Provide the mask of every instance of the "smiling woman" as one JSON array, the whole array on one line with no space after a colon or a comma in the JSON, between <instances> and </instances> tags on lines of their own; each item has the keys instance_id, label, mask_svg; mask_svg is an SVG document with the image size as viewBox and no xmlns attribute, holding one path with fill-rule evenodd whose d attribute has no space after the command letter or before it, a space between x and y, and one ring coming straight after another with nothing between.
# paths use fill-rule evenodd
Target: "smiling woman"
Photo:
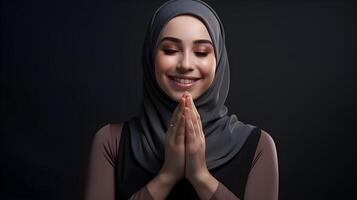
<instances>
[{"instance_id":1,"label":"smiling woman","mask_svg":"<svg viewBox=\"0 0 357 200\"><path fill-rule=\"evenodd\" d=\"M228 110L225 104L229 88L229 64L226 51L223 26L214 10L201 0L171 0L162 5L154 14L146 36L143 49L144 95L139 115L121 124L109 124L99 130L93 141L86 196L87 200L98 199L217 199L277 200L278 196L278 171L277 156L274 141L268 133L258 127L238 121L236 115L227 115Z\"/></svg>"},{"instance_id":2,"label":"smiling woman","mask_svg":"<svg viewBox=\"0 0 357 200\"><path fill-rule=\"evenodd\" d=\"M216 61L214 50L210 36L206 27L200 20L195 17L188 15L182 15L176 17L169 21L160 34L160 40L155 60L155 71L156 79L159 85L165 92L171 98L177 101L182 97L184 91L189 91L194 99L202 95L204 91L206 91L213 81L215 75Z\"/></svg>"}]
</instances>

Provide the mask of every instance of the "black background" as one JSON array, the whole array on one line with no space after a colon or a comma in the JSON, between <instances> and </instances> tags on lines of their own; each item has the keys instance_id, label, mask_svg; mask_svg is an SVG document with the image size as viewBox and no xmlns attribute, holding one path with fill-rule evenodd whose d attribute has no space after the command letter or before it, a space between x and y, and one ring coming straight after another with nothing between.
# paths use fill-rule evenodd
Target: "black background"
<instances>
[{"instance_id":1,"label":"black background","mask_svg":"<svg viewBox=\"0 0 357 200\"><path fill-rule=\"evenodd\" d=\"M1 169L1 199L82 199L85 185L86 170L92 137L104 124L124 121L137 112L141 94L141 76L140 53L147 25L154 10L164 1L69 1L21 1L2 1L1 12ZM241 121L259 126L271 134L276 143L279 161L280 183L279 199L356 199L355 185L356 177L355 133L356 111L356 52L357 4L352 2L284 1L267 2L233 1L209 1L209 4L217 11L225 27L231 70L231 82L230 93L226 103L231 113L235 113Z\"/></svg>"}]
</instances>

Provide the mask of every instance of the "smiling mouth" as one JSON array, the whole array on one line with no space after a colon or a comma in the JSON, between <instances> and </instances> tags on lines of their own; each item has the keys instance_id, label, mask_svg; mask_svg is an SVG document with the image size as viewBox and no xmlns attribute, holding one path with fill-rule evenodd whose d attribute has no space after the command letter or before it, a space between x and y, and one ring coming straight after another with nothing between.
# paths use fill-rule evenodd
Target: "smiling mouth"
<instances>
[{"instance_id":1,"label":"smiling mouth","mask_svg":"<svg viewBox=\"0 0 357 200\"><path fill-rule=\"evenodd\" d=\"M192 88L199 79L200 78L186 77L182 77L169 76L169 77L175 88L180 89L186 90Z\"/></svg>"}]
</instances>

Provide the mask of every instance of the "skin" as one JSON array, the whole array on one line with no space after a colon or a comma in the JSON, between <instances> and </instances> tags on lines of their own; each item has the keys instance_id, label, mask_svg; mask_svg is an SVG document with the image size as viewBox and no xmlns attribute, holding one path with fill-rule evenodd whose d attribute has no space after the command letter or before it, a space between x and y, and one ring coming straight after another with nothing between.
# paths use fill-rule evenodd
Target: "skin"
<instances>
[{"instance_id":1,"label":"skin","mask_svg":"<svg viewBox=\"0 0 357 200\"><path fill-rule=\"evenodd\" d=\"M183 178L187 178L193 186L201 199L210 199L218 186L218 181L210 173L207 168L205 157L205 138L199 113L195 107L194 100L206 91L213 81L215 73L216 63L214 50L210 36L204 24L196 18L188 15L174 17L163 29L160 37L161 39L169 37L177 39L165 39L160 42L156 55L155 64L155 71L156 79L159 85L170 98L178 102L178 104L172 116L170 124L166 134L165 149L165 158L164 163L158 175L147 184L147 187L154 199L165 199L171 190L178 181ZM173 75L186 76L190 76L199 78L193 87L186 91L175 87L169 77ZM196 41L206 41L204 43Z\"/></svg>"},{"instance_id":2,"label":"skin","mask_svg":"<svg viewBox=\"0 0 357 200\"><path fill-rule=\"evenodd\" d=\"M171 19L163 29L159 38L159 43L155 58L155 75L159 86L170 98L178 102L186 90L187 89L178 89L174 87L170 78L171 76L182 77L194 77L198 79L193 87L187 90L192 96L195 99L200 96L206 91L213 81L215 75L216 63L214 48L208 31L204 24L198 19L192 16L187 15L183 15Z\"/></svg>"}]
</instances>

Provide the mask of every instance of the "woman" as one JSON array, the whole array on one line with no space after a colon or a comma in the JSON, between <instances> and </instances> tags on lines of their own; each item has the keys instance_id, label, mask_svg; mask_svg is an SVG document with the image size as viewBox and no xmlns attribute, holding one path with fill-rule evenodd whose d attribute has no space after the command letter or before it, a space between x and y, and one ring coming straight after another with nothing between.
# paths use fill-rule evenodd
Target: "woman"
<instances>
[{"instance_id":1,"label":"woman","mask_svg":"<svg viewBox=\"0 0 357 200\"><path fill-rule=\"evenodd\" d=\"M92 149L86 197L88 199L236 199L260 199L269 200L278 198L278 173L276 149L273 141L269 134L255 126L239 122L235 115L228 116L224 103L228 93L229 83L229 66L225 44L223 27L217 15L211 7L199 0L173 0L165 3L155 13L148 28L143 49L144 94L140 115L122 124L109 124L100 129L94 139Z\"/></svg>"}]
</instances>

